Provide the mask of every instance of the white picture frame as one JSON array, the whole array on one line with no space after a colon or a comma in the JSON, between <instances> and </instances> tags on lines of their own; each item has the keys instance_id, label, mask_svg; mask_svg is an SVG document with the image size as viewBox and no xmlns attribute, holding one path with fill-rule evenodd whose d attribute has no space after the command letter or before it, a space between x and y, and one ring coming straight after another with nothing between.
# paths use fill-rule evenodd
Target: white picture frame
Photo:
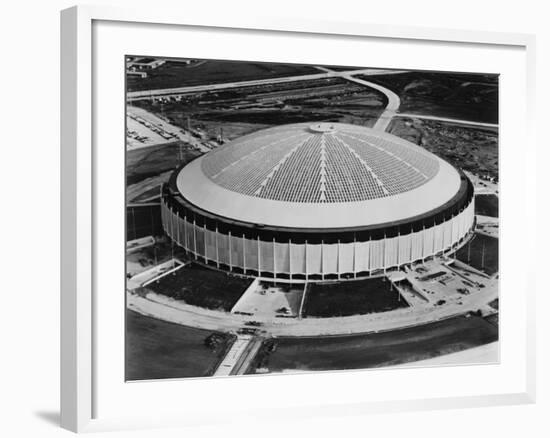
<instances>
[{"instance_id":1,"label":"white picture frame","mask_svg":"<svg viewBox=\"0 0 550 438\"><path fill-rule=\"evenodd\" d=\"M201 416L191 418L173 413L153 412L150 418L129 417L122 410L119 415L98 415L97 387L98 383L97 332L97 302L94 298L98 286L96 228L98 197L96 186L98 175L94 144L96 113L94 87L96 80L94 22L131 23L146 26L177 26L196 27L202 31L232 29L256 34L267 32L283 35L340 35L354 38L387 39L421 44L427 42L449 43L471 47L478 45L497 48L506 47L521 51L525 57L524 71L527 82L525 96L525 149L534 153L524 159L527 167L519 177L525 179L522 189L534 191L535 143L533 131L534 111L534 56L535 39L532 35L453 30L324 21L300 20L290 17L284 18L262 17L231 19L213 13L208 16L194 15L192 11L164 10L160 9L142 10L103 7L80 6L61 11L61 22L61 255L61 427L78 432L130 428L155 427L194 424L204 421ZM520 325L525 349L517 353L522 359L521 387L513 391L495 391L491 393L455 395L425 398L411 398L365 401L355 399L337 404L330 403L329 399L317 400L316 405L306 403L291 412L297 418L315 415L340 415L344 413L390 412L419 409L433 409L531 403L535 401L535 318L534 301L529 298L535 293L534 272L530 271L522 293L525 324ZM534 221L534 196L524 200L532 210L522 212L524 220ZM535 251L534 233L526 237L526 246ZM259 408L250 412L251 416L263 414ZM194 389L202 383L194 381ZM295 380L301 376L287 376ZM513 233L513 224L508 230Z\"/></svg>"}]
</instances>

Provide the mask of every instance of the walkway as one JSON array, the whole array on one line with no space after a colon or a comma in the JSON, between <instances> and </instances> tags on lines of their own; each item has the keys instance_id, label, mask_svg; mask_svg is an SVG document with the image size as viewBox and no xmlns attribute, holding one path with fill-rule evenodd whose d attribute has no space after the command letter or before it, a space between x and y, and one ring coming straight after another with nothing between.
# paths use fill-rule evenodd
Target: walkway
<instances>
[{"instance_id":1,"label":"walkway","mask_svg":"<svg viewBox=\"0 0 550 438\"><path fill-rule=\"evenodd\" d=\"M238 362L254 339L253 335L239 335L216 370L213 376L227 376L231 375Z\"/></svg>"},{"instance_id":2,"label":"walkway","mask_svg":"<svg viewBox=\"0 0 550 438\"><path fill-rule=\"evenodd\" d=\"M167 275L185 266L185 263L176 258L172 258L151 268L141 272L128 279L126 287L129 291L142 287Z\"/></svg>"},{"instance_id":3,"label":"walkway","mask_svg":"<svg viewBox=\"0 0 550 438\"><path fill-rule=\"evenodd\" d=\"M137 238L139 239L130 240L126 242L126 249L127 253L128 253L140 250L147 247L152 246L155 244L155 240L153 236L145 236L147 237Z\"/></svg>"}]
</instances>

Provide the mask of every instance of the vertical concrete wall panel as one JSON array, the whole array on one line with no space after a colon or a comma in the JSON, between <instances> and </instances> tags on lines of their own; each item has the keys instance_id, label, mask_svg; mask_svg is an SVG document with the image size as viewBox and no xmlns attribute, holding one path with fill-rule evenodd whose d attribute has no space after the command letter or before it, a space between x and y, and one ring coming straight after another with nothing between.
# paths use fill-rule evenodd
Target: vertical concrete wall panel
<instances>
[{"instance_id":1,"label":"vertical concrete wall panel","mask_svg":"<svg viewBox=\"0 0 550 438\"><path fill-rule=\"evenodd\" d=\"M411 237L412 255L412 260L418 260L422 258L423 256L423 239L424 237L422 231L412 233Z\"/></svg>"},{"instance_id":2,"label":"vertical concrete wall panel","mask_svg":"<svg viewBox=\"0 0 550 438\"><path fill-rule=\"evenodd\" d=\"M356 242L355 257L355 266L356 272L366 272L370 270L369 262L370 242Z\"/></svg>"},{"instance_id":3,"label":"vertical concrete wall panel","mask_svg":"<svg viewBox=\"0 0 550 438\"><path fill-rule=\"evenodd\" d=\"M322 272L325 274L333 274L338 272L338 244L324 244L322 252L323 254L322 267L323 265Z\"/></svg>"},{"instance_id":4,"label":"vertical concrete wall panel","mask_svg":"<svg viewBox=\"0 0 550 438\"><path fill-rule=\"evenodd\" d=\"M460 222L462 215L460 214L456 216L452 219L451 234L452 238L451 242L452 246L458 242L460 234Z\"/></svg>"},{"instance_id":5,"label":"vertical concrete wall panel","mask_svg":"<svg viewBox=\"0 0 550 438\"><path fill-rule=\"evenodd\" d=\"M218 233L218 247L219 263L226 264L224 265L228 265L230 264L229 255L229 238L228 236L224 234Z\"/></svg>"},{"instance_id":6,"label":"vertical concrete wall panel","mask_svg":"<svg viewBox=\"0 0 550 438\"><path fill-rule=\"evenodd\" d=\"M206 257L210 260L217 262L216 245L216 238L215 231L213 231L206 229L205 233L206 253Z\"/></svg>"},{"instance_id":7,"label":"vertical concrete wall panel","mask_svg":"<svg viewBox=\"0 0 550 438\"><path fill-rule=\"evenodd\" d=\"M423 258L427 258L433 255L434 253L434 228L428 228L430 229L425 229L422 231L423 237Z\"/></svg>"},{"instance_id":8,"label":"vertical concrete wall panel","mask_svg":"<svg viewBox=\"0 0 550 438\"><path fill-rule=\"evenodd\" d=\"M442 249L446 249L450 247L452 243L452 220L449 220L443 224L443 244Z\"/></svg>"},{"instance_id":9,"label":"vertical concrete wall panel","mask_svg":"<svg viewBox=\"0 0 550 438\"><path fill-rule=\"evenodd\" d=\"M244 269L244 254L242 245L242 237L238 236L232 235L230 240L231 244L231 260L232 266Z\"/></svg>"},{"instance_id":10,"label":"vertical concrete wall panel","mask_svg":"<svg viewBox=\"0 0 550 438\"><path fill-rule=\"evenodd\" d=\"M193 228L193 224L188 221L185 222L185 227L186 245L187 249L192 252L194 251L194 239Z\"/></svg>"},{"instance_id":11,"label":"vertical concrete wall panel","mask_svg":"<svg viewBox=\"0 0 550 438\"><path fill-rule=\"evenodd\" d=\"M315 274L320 274L322 271L321 245L315 245L307 244L307 267L308 275Z\"/></svg>"},{"instance_id":12,"label":"vertical concrete wall panel","mask_svg":"<svg viewBox=\"0 0 550 438\"><path fill-rule=\"evenodd\" d=\"M392 238L386 238L385 241L384 262L384 266L387 268L397 266L398 260L398 237L394 237Z\"/></svg>"},{"instance_id":13,"label":"vertical concrete wall panel","mask_svg":"<svg viewBox=\"0 0 550 438\"><path fill-rule=\"evenodd\" d=\"M205 257L206 256L205 251L205 239L204 228L195 224L196 249L197 254L203 257Z\"/></svg>"},{"instance_id":14,"label":"vertical concrete wall panel","mask_svg":"<svg viewBox=\"0 0 550 438\"><path fill-rule=\"evenodd\" d=\"M374 240L370 242L370 270L374 270L383 268L384 260L384 240Z\"/></svg>"},{"instance_id":15,"label":"vertical concrete wall panel","mask_svg":"<svg viewBox=\"0 0 550 438\"><path fill-rule=\"evenodd\" d=\"M339 243L339 254L338 269L339 273L354 273L354 243Z\"/></svg>"},{"instance_id":16,"label":"vertical concrete wall panel","mask_svg":"<svg viewBox=\"0 0 550 438\"><path fill-rule=\"evenodd\" d=\"M277 272L286 273L290 273L290 259L289 248L288 243L283 243L275 242L275 258L276 262Z\"/></svg>"},{"instance_id":17,"label":"vertical concrete wall panel","mask_svg":"<svg viewBox=\"0 0 550 438\"><path fill-rule=\"evenodd\" d=\"M267 272L273 272L274 265L273 252L273 242L269 241L269 242L260 241L260 258L261 270Z\"/></svg>"},{"instance_id":18,"label":"vertical concrete wall panel","mask_svg":"<svg viewBox=\"0 0 550 438\"><path fill-rule=\"evenodd\" d=\"M247 269L254 270L258 271L258 241L251 239L244 239L245 246L246 260L246 265Z\"/></svg>"},{"instance_id":19,"label":"vertical concrete wall panel","mask_svg":"<svg viewBox=\"0 0 550 438\"><path fill-rule=\"evenodd\" d=\"M466 209L461 213L460 218L461 216L461 224L460 233L461 235L465 235L468 231L470 225L468 219L468 209Z\"/></svg>"},{"instance_id":20,"label":"vertical concrete wall panel","mask_svg":"<svg viewBox=\"0 0 550 438\"><path fill-rule=\"evenodd\" d=\"M306 272L305 244L290 244L290 250L291 256L290 258L291 270L293 274L305 274Z\"/></svg>"},{"instance_id":21,"label":"vertical concrete wall panel","mask_svg":"<svg viewBox=\"0 0 550 438\"><path fill-rule=\"evenodd\" d=\"M398 246L399 250L398 255L398 264L401 265L411 262L411 255L412 235L410 234L398 237Z\"/></svg>"},{"instance_id":22,"label":"vertical concrete wall panel","mask_svg":"<svg viewBox=\"0 0 550 438\"><path fill-rule=\"evenodd\" d=\"M432 252L436 253L440 252L443 248L443 226L444 225L440 224L434 227L434 251Z\"/></svg>"},{"instance_id":23,"label":"vertical concrete wall panel","mask_svg":"<svg viewBox=\"0 0 550 438\"><path fill-rule=\"evenodd\" d=\"M176 236L177 240L177 244L184 247L185 226L183 218L176 216L177 228Z\"/></svg>"}]
</instances>

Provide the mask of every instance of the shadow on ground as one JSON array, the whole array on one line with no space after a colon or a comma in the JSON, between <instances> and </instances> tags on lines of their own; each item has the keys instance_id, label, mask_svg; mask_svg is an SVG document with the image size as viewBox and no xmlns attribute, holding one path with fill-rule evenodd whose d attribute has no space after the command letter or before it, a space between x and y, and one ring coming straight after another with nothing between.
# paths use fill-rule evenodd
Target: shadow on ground
<instances>
[{"instance_id":1,"label":"shadow on ground","mask_svg":"<svg viewBox=\"0 0 550 438\"><path fill-rule=\"evenodd\" d=\"M55 426L59 426L60 424L60 413L56 411L37 411L39 412L35 412L36 417L37 417L44 421L45 422Z\"/></svg>"}]
</instances>

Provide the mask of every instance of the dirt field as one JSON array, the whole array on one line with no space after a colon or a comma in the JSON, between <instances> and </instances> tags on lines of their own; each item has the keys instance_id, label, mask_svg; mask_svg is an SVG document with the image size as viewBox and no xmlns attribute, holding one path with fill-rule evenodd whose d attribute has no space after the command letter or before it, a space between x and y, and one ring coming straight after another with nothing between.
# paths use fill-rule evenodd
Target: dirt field
<instances>
[{"instance_id":1,"label":"dirt field","mask_svg":"<svg viewBox=\"0 0 550 438\"><path fill-rule=\"evenodd\" d=\"M161 379L174 378L211 376L233 341L233 336L220 333L218 337L222 342L215 348L210 348L205 345L205 341L213 332L187 327L158 320L127 310L126 315L126 365L125 374L127 380Z\"/></svg>"},{"instance_id":2,"label":"dirt field","mask_svg":"<svg viewBox=\"0 0 550 438\"><path fill-rule=\"evenodd\" d=\"M386 105L385 96L380 92L337 78L308 81L292 82L186 95L181 101L161 102L138 101L133 103L153 113L162 112L173 125L187 128L190 121L191 128L204 133L206 138L215 139L223 128L223 136L226 141L266 127L283 124L313 121L330 121L372 126Z\"/></svg>"},{"instance_id":3,"label":"dirt field","mask_svg":"<svg viewBox=\"0 0 550 438\"><path fill-rule=\"evenodd\" d=\"M490 74L456 73L421 72L411 72L395 75L368 76L364 79L385 86L399 95L401 100L400 112L431 115L489 123L498 123L498 75Z\"/></svg>"},{"instance_id":4,"label":"dirt field","mask_svg":"<svg viewBox=\"0 0 550 438\"><path fill-rule=\"evenodd\" d=\"M456 167L469 171L475 175L492 177L498 180L498 131L491 128L476 128L438 121L402 118L392 120L389 132L414 143L422 146L433 153L449 162Z\"/></svg>"},{"instance_id":5,"label":"dirt field","mask_svg":"<svg viewBox=\"0 0 550 438\"><path fill-rule=\"evenodd\" d=\"M270 372L277 372L297 370L319 371L368 368L389 366L436 357L443 354L455 352L485 344L498 340L498 328L479 317L473 316L468 318L462 317L454 318L414 328L377 334L341 337L317 338L281 338L275 340L275 350L263 357L262 363L256 363L249 371L250 375L256 373L258 368L268 368Z\"/></svg>"}]
</instances>

